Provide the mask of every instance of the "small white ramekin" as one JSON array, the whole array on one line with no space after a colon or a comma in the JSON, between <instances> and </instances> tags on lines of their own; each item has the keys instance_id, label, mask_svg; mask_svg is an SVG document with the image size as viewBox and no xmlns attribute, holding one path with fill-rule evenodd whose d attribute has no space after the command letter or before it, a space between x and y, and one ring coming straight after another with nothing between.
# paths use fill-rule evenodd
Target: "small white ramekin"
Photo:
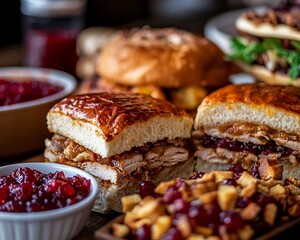
<instances>
[{"instance_id":1,"label":"small white ramekin","mask_svg":"<svg viewBox=\"0 0 300 240\"><path fill-rule=\"evenodd\" d=\"M37 163L27 163L13 164L1 167L0 168L0 176L4 176L10 174L15 169L22 167L27 167L38 170L44 173L48 173L58 171L63 171L68 178L77 174L91 180L91 185L90 194L84 199L73 205L53 210L28 213L0 212L0 240L68 240L78 235L86 223L89 216L92 210L98 190L98 184L95 178L86 172L80 169L60 164L41 162Z\"/></svg>"}]
</instances>

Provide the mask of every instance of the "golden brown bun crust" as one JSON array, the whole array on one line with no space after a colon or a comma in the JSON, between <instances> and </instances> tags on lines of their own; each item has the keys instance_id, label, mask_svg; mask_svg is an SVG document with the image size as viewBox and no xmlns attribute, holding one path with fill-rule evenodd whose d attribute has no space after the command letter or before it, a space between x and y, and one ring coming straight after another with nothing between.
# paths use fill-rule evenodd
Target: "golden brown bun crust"
<instances>
[{"instance_id":1,"label":"golden brown bun crust","mask_svg":"<svg viewBox=\"0 0 300 240\"><path fill-rule=\"evenodd\" d=\"M112 139L122 131L124 127L140 122L144 122L153 117L160 116L168 117L179 116L190 118L190 117L184 110L179 110L172 104L166 101L154 99L149 96L140 94L128 93L101 92L96 94L91 94L75 95L64 99L51 108L49 113L58 113L69 116L74 119L82 120L97 126L104 132L104 138L108 141Z\"/></svg>"},{"instance_id":2,"label":"golden brown bun crust","mask_svg":"<svg viewBox=\"0 0 300 240\"><path fill-rule=\"evenodd\" d=\"M226 103L230 104L239 103L243 103L250 104L254 106L259 105L266 105L271 106L295 113L300 114L300 88L295 87L291 86L277 85L270 85L263 83L257 83L253 84L238 84L236 85L232 84L224 87L210 94L202 103L203 106L208 105L213 105L221 103Z\"/></svg>"},{"instance_id":3,"label":"golden brown bun crust","mask_svg":"<svg viewBox=\"0 0 300 240\"><path fill-rule=\"evenodd\" d=\"M171 88L177 88L187 86L225 86L228 82L228 76L237 69L232 62L226 62L222 51L213 43L204 37L195 35L189 32L172 28L164 28L160 29L150 28L142 28L129 31L123 31L118 34L106 45L96 63L96 72L106 79L120 84L132 86L154 84L162 87Z\"/></svg>"}]
</instances>

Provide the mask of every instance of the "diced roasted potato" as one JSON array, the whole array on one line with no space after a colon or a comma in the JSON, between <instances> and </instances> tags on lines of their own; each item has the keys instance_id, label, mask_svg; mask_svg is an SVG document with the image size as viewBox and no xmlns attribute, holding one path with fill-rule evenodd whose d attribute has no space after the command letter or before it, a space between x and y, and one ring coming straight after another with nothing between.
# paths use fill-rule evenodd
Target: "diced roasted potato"
<instances>
[{"instance_id":1,"label":"diced roasted potato","mask_svg":"<svg viewBox=\"0 0 300 240\"><path fill-rule=\"evenodd\" d=\"M132 194L134 195L130 195L122 197L121 201L122 203L122 210L123 212L127 212L131 210L132 210L133 207L138 204L141 200L141 198L139 194Z\"/></svg>"},{"instance_id":2,"label":"diced roasted potato","mask_svg":"<svg viewBox=\"0 0 300 240\"><path fill-rule=\"evenodd\" d=\"M238 195L237 189L233 186L231 185L220 185L217 192L217 201L222 210L226 210L233 209L236 203L236 202Z\"/></svg>"}]
</instances>

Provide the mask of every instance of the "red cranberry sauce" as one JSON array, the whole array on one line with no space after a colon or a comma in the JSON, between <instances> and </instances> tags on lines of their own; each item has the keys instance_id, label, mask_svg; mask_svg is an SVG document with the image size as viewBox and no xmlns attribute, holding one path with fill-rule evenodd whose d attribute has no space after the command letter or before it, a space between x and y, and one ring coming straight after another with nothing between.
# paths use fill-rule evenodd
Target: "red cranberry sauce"
<instances>
[{"instance_id":1,"label":"red cranberry sauce","mask_svg":"<svg viewBox=\"0 0 300 240\"><path fill-rule=\"evenodd\" d=\"M29 66L42 67L51 68L61 70L69 73L75 76L76 74L76 65L78 58L76 51L76 41L78 34L78 29L69 29L59 28L57 29L51 29L47 30L41 29L33 29L27 32L25 36L25 64ZM36 44L37 41L40 44Z\"/></svg>"},{"instance_id":2,"label":"red cranberry sauce","mask_svg":"<svg viewBox=\"0 0 300 240\"><path fill-rule=\"evenodd\" d=\"M26 167L16 169L7 176L0 177L0 211L9 212L35 212L56 209L72 205L84 199L89 195L91 183L89 179L76 175L72 177L66 177L62 171L57 171L53 173L45 174L37 170Z\"/></svg>"},{"instance_id":3,"label":"red cranberry sauce","mask_svg":"<svg viewBox=\"0 0 300 240\"><path fill-rule=\"evenodd\" d=\"M266 144L262 145L255 144L250 142L247 143L243 142L235 141L228 138L219 138L211 136L205 135L200 139L200 144L205 147L210 148L216 148L218 147L227 149L231 151L242 152L247 152L256 155L262 154L267 155L271 153L280 153L283 157L291 154L293 150L286 147L277 145L274 141L270 140Z\"/></svg>"},{"instance_id":4,"label":"red cranberry sauce","mask_svg":"<svg viewBox=\"0 0 300 240\"><path fill-rule=\"evenodd\" d=\"M52 84L45 82L38 81L29 79L25 81L18 82L10 81L7 79L0 79L0 106L12 105L13 104L20 103L37 99L52 95L62 90L62 87Z\"/></svg>"}]
</instances>

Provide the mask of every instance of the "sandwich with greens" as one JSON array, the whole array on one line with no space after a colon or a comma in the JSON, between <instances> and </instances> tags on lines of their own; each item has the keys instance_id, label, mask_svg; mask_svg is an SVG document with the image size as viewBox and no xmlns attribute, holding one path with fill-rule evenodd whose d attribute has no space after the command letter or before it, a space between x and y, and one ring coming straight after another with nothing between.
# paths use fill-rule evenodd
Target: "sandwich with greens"
<instances>
[{"instance_id":1,"label":"sandwich with greens","mask_svg":"<svg viewBox=\"0 0 300 240\"><path fill-rule=\"evenodd\" d=\"M231 52L228 59L236 61L243 70L253 75L260 80L272 84L279 84L300 86L300 3L291 0L289 1L283 1L277 6L273 8L268 8L261 12L251 10L242 14L236 21L236 25L239 35L232 38L231 43Z\"/></svg>"}]
</instances>

